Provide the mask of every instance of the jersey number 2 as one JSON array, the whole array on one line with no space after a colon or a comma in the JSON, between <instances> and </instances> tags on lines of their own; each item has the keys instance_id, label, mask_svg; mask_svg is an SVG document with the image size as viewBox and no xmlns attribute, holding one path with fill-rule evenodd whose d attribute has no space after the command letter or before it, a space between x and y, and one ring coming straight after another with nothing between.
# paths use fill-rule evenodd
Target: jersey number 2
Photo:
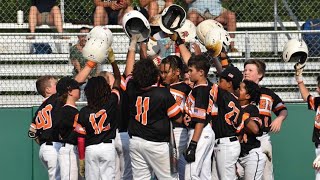
<instances>
[{"instance_id":1,"label":"jersey number 2","mask_svg":"<svg viewBox=\"0 0 320 180\"><path fill-rule=\"evenodd\" d=\"M105 119L106 121L107 117L106 110L103 109L98 112L94 114L95 113L90 114L90 115L89 119L95 134L99 134L104 131L106 131L110 129L110 124L108 124L108 125L104 127ZM97 125L96 119L99 119Z\"/></svg>"},{"instance_id":2,"label":"jersey number 2","mask_svg":"<svg viewBox=\"0 0 320 180\"><path fill-rule=\"evenodd\" d=\"M149 109L149 104L150 98L148 97L142 98L144 97L138 96L136 102L135 107L136 105L136 110L137 114L135 115L135 119L143 125L147 125L147 113Z\"/></svg>"}]
</instances>

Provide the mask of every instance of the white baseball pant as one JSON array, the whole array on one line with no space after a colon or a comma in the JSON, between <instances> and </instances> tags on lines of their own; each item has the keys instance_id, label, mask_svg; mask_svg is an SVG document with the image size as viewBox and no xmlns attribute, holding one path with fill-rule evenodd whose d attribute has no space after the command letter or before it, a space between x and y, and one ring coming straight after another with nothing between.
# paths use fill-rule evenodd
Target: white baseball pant
<instances>
[{"instance_id":1,"label":"white baseball pant","mask_svg":"<svg viewBox=\"0 0 320 180\"><path fill-rule=\"evenodd\" d=\"M212 177L216 178L217 177L222 180L234 180L237 178L236 171L236 164L240 154L241 149L240 144L238 140L232 141L231 142L230 138L236 138L234 137L226 137L224 138L220 138L215 140L214 155L215 159L214 157L213 163L215 163L216 164L212 166Z\"/></svg>"},{"instance_id":2,"label":"white baseball pant","mask_svg":"<svg viewBox=\"0 0 320 180\"><path fill-rule=\"evenodd\" d=\"M266 163L265 168L263 174L263 180L274 180L273 170L272 147L272 146L269 134L267 133L265 133L261 136L257 137L258 141L259 139L261 143L261 148L264 153L268 153L271 159L271 161L267 160Z\"/></svg>"},{"instance_id":3,"label":"white baseball pant","mask_svg":"<svg viewBox=\"0 0 320 180\"><path fill-rule=\"evenodd\" d=\"M113 143L99 143L101 144L90 145L86 147L85 152L85 179L88 180L114 180L115 178L115 159L116 153L115 148Z\"/></svg>"},{"instance_id":4,"label":"white baseball pant","mask_svg":"<svg viewBox=\"0 0 320 180\"><path fill-rule=\"evenodd\" d=\"M74 145L66 143L67 144L62 145L62 146L59 151L58 158L59 163L60 167L61 180L76 180L80 179L81 176L79 175L78 166L79 165L78 158L78 149L76 145Z\"/></svg>"},{"instance_id":5,"label":"white baseball pant","mask_svg":"<svg viewBox=\"0 0 320 180\"><path fill-rule=\"evenodd\" d=\"M188 134L188 130L185 128L179 127L175 127L173 130L175 138L176 145L177 149L178 165L179 179L182 180L184 179L185 171L185 167L187 163L183 155L183 154L187 148L188 144L188 138L189 140Z\"/></svg>"},{"instance_id":6,"label":"white baseball pant","mask_svg":"<svg viewBox=\"0 0 320 180\"><path fill-rule=\"evenodd\" d=\"M320 171L315 170L315 178L316 180L320 180ZM319 144L318 146L315 150L316 158L319 154L320 156L320 149Z\"/></svg>"},{"instance_id":7,"label":"white baseball pant","mask_svg":"<svg viewBox=\"0 0 320 180\"><path fill-rule=\"evenodd\" d=\"M211 158L213 150L214 145L215 135L209 123L203 129L199 140L197 144L196 152L195 157L195 162L189 163L186 164L185 171L185 179L188 180L211 180ZM189 142L191 141L194 131L194 129L189 129Z\"/></svg>"},{"instance_id":8,"label":"white baseball pant","mask_svg":"<svg viewBox=\"0 0 320 180\"><path fill-rule=\"evenodd\" d=\"M131 180L132 178L132 172L131 161L129 151L130 153L129 146L129 142L130 136L129 138L128 132L118 132L118 129L117 132L116 137L114 143L116 151L116 175L115 179L118 180Z\"/></svg>"},{"instance_id":9,"label":"white baseball pant","mask_svg":"<svg viewBox=\"0 0 320 180\"><path fill-rule=\"evenodd\" d=\"M59 150L61 147L61 143L59 142L52 142L51 144L47 143L43 143L40 147L39 152L39 157L41 161L45 167L48 171L48 174L49 180L60 180L61 178L60 173L60 169L58 161L58 154Z\"/></svg>"},{"instance_id":10,"label":"white baseball pant","mask_svg":"<svg viewBox=\"0 0 320 180\"><path fill-rule=\"evenodd\" d=\"M170 169L169 142L157 142L149 141L139 137L133 136L130 140L130 153L132 168L133 180L147 180L151 179L152 171L158 179L163 180L167 180L178 179L178 174L171 174Z\"/></svg>"},{"instance_id":11,"label":"white baseball pant","mask_svg":"<svg viewBox=\"0 0 320 180\"><path fill-rule=\"evenodd\" d=\"M263 172L267 158L265 154L266 153L263 153L261 148L259 147L260 148L255 148L251 150L250 151L247 155L243 157L239 157L239 164L243 167L244 171L244 180L261 180L262 178Z\"/></svg>"}]
</instances>

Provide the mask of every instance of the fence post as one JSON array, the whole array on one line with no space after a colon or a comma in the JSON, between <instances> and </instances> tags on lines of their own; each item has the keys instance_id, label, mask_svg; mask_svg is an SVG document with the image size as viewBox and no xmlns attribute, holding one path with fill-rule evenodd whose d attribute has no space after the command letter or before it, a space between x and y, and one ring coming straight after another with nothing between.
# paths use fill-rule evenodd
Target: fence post
<instances>
[{"instance_id":1,"label":"fence post","mask_svg":"<svg viewBox=\"0 0 320 180\"><path fill-rule=\"evenodd\" d=\"M274 55L277 56L278 54L278 35L275 33L273 36L273 41L272 48L273 46ZM278 11L277 6L277 0L274 0L274 30L277 31L277 22L278 18L277 18L278 16L277 9Z\"/></svg>"},{"instance_id":2,"label":"fence post","mask_svg":"<svg viewBox=\"0 0 320 180\"><path fill-rule=\"evenodd\" d=\"M250 58L250 39L247 31L246 29L245 40L245 61L249 60Z\"/></svg>"}]
</instances>

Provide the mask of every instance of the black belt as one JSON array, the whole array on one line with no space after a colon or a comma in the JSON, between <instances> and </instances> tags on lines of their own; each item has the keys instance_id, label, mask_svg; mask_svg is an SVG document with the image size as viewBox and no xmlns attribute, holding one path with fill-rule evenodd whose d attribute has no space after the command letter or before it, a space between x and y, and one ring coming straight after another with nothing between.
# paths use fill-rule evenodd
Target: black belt
<instances>
[{"instance_id":1,"label":"black belt","mask_svg":"<svg viewBox=\"0 0 320 180\"><path fill-rule=\"evenodd\" d=\"M54 142L41 142L40 145L44 144L47 145L51 145L52 147L53 143Z\"/></svg>"},{"instance_id":2,"label":"black belt","mask_svg":"<svg viewBox=\"0 0 320 180\"><path fill-rule=\"evenodd\" d=\"M110 139L106 140L104 140L103 143L112 143L112 140Z\"/></svg>"},{"instance_id":3,"label":"black belt","mask_svg":"<svg viewBox=\"0 0 320 180\"><path fill-rule=\"evenodd\" d=\"M235 135L234 137L230 137L229 140L231 142L237 141L238 139ZM220 139L218 139L217 144L220 144Z\"/></svg>"}]
</instances>

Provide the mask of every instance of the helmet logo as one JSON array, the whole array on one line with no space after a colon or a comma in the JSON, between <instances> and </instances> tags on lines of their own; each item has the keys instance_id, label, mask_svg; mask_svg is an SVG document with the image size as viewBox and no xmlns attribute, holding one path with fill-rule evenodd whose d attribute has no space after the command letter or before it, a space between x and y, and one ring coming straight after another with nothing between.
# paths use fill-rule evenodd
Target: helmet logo
<instances>
[{"instance_id":1,"label":"helmet logo","mask_svg":"<svg viewBox=\"0 0 320 180\"><path fill-rule=\"evenodd\" d=\"M188 31L184 31L183 33L182 31L182 37L185 38L189 36L189 32Z\"/></svg>"}]
</instances>

